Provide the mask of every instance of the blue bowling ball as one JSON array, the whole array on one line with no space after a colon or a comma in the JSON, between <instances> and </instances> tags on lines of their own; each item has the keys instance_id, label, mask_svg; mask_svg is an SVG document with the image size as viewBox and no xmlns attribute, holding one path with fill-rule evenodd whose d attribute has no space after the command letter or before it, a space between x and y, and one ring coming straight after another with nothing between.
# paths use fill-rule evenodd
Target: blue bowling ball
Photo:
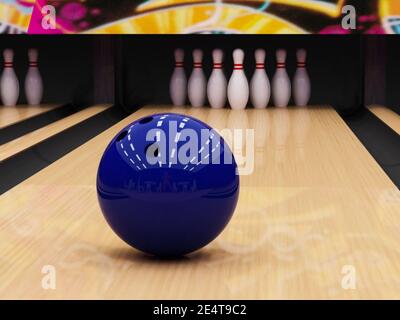
<instances>
[{"instance_id":1,"label":"blue bowling ball","mask_svg":"<svg viewBox=\"0 0 400 320\"><path fill-rule=\"evenodd\" d=\"M218 236L231 219L237 203L239 192L239 179L236 162L229 148L220 135L206 124L192 117L173 113L151 115L135 121L126 127L114 137L104 152L98 169L97 180L97 190L100 207L107 222L118 236L131 246L146 253L165 257L185 255L205 246Z\"/></svg>"}]
</instances>

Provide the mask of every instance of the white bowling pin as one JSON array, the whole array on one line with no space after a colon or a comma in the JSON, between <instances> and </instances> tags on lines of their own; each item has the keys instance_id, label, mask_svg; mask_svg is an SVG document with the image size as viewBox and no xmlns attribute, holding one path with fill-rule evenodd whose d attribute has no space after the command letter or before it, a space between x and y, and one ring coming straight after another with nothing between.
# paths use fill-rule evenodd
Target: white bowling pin
<instances>
[{"instance_id":1,"label":"white bowling pin","mask_svg":"<svg viewBox=\"0 0 400 320\"><path fill-rule=\"evenodd\" d=\"M14 53L12 49L6 49L3 54L4 58L4 70L1 77L0 84L0 92L2 101L5 106L15 106L17 103L19 95L19 82L13 68Z\"/></svg>"},{"instance_id":2,"label":"white bowling pin","mask_svg":"<svg viewBox=\"0 0 400 320\"><path fill-rule=\"evenodd\" d=\"M298 106L306 106L308 103L310 98L311 90L310 78L306 69L306 61L307 53L305 49L298 49L297 52L297 69L293 81L293 92L295 104Z\"/></svg>"},{"instance_id":3,"label":"white bowling pin","mask_svg":"<svg viewBox=\"0 0 400 320\"><path fill-rule=\"evenodd\" d=\"M286 69L286 58L287 54L285 49L279 49L276 53L277 65L277 69L272 81L272 88L273 98L275 106L280 107L287 107L290 99L291 93L291 83L288 75Z\"/></svg>"},{"instance_id":4,"label":"white bowling pin","mask_svg":"<svg viewBox=\"0 0 400 320\"><path fill-rule=\"evenodd\" d=\"M220 49L215 49L212 54L213 58L213 70L209 79L207 86L207 94L210 105L213 108L223 108L226 103L226 99L227 81L224 74L222 69L223 65L222 66L223 58L223 51Z\"/></svg>"},{"instance_id":5,"label":"white bowling pin","mask_svg":"<svg viewBox=\"0 0 400 320\"><path fill-rule=\"evenodd\" d=\"M264 49L258 49L255 51L256 69L250 83L250 95L252 103L254 107L259 109L267 107L270 97L271 90L270 86L270 82L268 77L265 71L265 65L264 67L266 53Z\"/></svg>"},{"instance_id":6,"label":"white bowling pin","mask_svg":"<svg viewBox=\"0 0 400 320\"><path fill-rule=\"evenodd\" d=\"M206 96L206 79L202 67L203 52L199 49L193 50L193 62L194 60L193 70L188 83L188 95L190 102L193 107L200 107L204 105Z\"/></svg>"},{"instance_id":7,"label":"white bowling pin","mask_svg":"<svg viewBox=\"0 0 400 320\"><path fill-rule=\"evenodd\" d=\"M184 51L181 49L176 49L174 53L175 59L175 68L170 81L170 95L172 102L174 106L182 106L186 103L186 98L187 80L184 68Z\"/></svg>"},{"instance_id":8,"label":"white bowling pin","mask_svg":"<svg viewBox=\"0 0 400 320\"><path fill-rule=\"evenodd\" d=\"M233 53L234 69L229 81L228 85L228 89L227 93L229 102L232 109L245 109L249 98L249 87L247 79L243 69L244 54L243 50L239 49L235 49Z\"/></svg>"},{"instance_id":9,"label":"white bowling pin","mask_svg":"<svg viewBox=\"0 0 400 320\"><path fill-rule=\"evenodd\" d=\"M28 104L31 105L37 105L41 102L43 94L43 84L41 76L38 67L38 49L29 49L28 52L29 63L29 67L28 72L25 79L25 92Z\"/></svg>"}]
</instances>

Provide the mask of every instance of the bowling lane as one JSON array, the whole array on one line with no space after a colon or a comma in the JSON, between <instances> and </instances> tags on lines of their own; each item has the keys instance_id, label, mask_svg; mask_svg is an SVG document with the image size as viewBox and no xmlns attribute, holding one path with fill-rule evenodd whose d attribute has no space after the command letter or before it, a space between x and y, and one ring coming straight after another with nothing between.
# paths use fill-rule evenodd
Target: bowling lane
<instances>
[{"instance_id":1,"label":"bowling lane","mask_svg":"<svg viewBox=\"0 0 400 320\"><path fill-rule=\"evenodd\" d=\"M376 116L385 123L396 132L400 135L400 115L395 112L389 108L382 106L377 105L373 105L367 108Z\"/></svg>"},{"instance_id":2,"label":"bowling lane","mask_svg":"<svg viewBox=\"0 0 400 320\"><path fill-rule=\"evenodd\" d=\"M328 107L293 109L240 110L198 108L184 109L165 107L147 107L138 111L4 194L0 199L0 298L39 298L54 299L77 298L140 299L230 299L329 298L400 298L400 252L398 248L400 220L400 192L334 110ZM244 150L251 150L252 143L248 141L240 148L233 144L238 164L251 174L241 177L241 188L238 206L231 222L221 236L203 250L178 260L158 260L144 255L125 245L110 229L104 220L97 203L95 184L97 167L102 153L109 141L123 126L142 116L165 111L187 113L204 121L216 128L255 129L254 157L239 155ZM56 270L56 289L44 290L41 284L47 270ZM345 289L349 279L342 277L355 274L356 289Z\"/></svg>"},{"instance_id":3,"label":"bowling lane","mask_svg":"<svg viewBox=\"0 0 400 320\"><path fill-rule=\"evenodd\" d=\"M6 106L0 106L0 129L16 123L30 118L46 112L54 109L60 106L59 104L48 104L44 105L32 106L28 105Z\"/></svg>"},{"instance_id":4,"label":"bowling lane","mask_svg":"<svg viewBox=\"0 0 400 320\"><path fill-rule=\"evenodd\" d=\"M93 116L111 107L111 105L96 105L82 110L60 120L54 122L48 125L34 131L26 134L21 137L11 141L5 144L0 146L0 161L2 161L54 135Z\"/></svg>"}]
</instances>

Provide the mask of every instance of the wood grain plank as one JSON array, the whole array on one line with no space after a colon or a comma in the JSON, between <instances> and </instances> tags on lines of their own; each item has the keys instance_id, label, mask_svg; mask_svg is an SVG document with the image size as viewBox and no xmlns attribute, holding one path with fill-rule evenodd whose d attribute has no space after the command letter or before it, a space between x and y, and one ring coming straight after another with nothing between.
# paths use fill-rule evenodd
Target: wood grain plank
<instances>
[{"instance_id":1,"label":"wood grain plank","mask_svg":"<svg viewBox=\"0 0 400 320\"><path fill-rule=\"evenodd\" d=\"M0 161L3 161L8 158L24 150L61 132L111 107L111 103L107 105L97 105L90 107L84 109L60 120L54 122L46 126L29 133L23 136L0 146Z\"/></svg>"},{"instance_id":2,"label":"wood grain plank","mask_svg":"<svg viewBox=\"0 0 400 320\"><path fill-rule=\"evenodd\" d=\"M376 116L397 133L400 134L400 115L395 112L392 110L386 107L378 105L373 105L368 107L369 110Z\"/></svg>"},{"instance_id":3,"label":"wood grain plank","mask_svg":"<svg viewBox=\"0 0 400 320\"><path fill-rule=\"evenodd\" d=\"M30 118L54 109L62 105L56 104L44 104L36 106L24 105L20 105L12 107L6 106L0 106L0 129L16 123Z\"/></svg>"},{"instance_id":4,"label":"wood grain plank","mask_svg":"<svg viewBox=\"0 0 400 320\"><path fill-rule=\"evenodd\" d=\"M151 106L140 110L9 191L0 198L0 298L77 299L299 299L317 299L400 298L400 252L398 244L400 240L400 192L333 109L326 107L254 110L196 109ZM232 220L221 236L203 250L178 260L160 260L144 255L128 246L113 233L105 221L98 206L95 185L97 168L101 155L112 137L132 120L157 112L179 112L194 116L218 129L229 128L255 129L254 157L246 157L247 161L255 160L253 173L241 177L241 188L238 206ZM43 267L50 265L56 269L56 288L51 290L42 289ZM346 289L341 286L346 272L355 271L356 289ZM235 156L240 160L238 149Z\"/></svg>"}]
</instances>

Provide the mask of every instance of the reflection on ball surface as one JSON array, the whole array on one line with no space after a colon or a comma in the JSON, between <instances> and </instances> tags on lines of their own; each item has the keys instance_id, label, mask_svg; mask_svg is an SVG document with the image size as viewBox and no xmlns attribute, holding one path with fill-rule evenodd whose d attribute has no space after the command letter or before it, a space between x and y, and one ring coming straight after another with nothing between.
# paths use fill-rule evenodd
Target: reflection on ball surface
<instances>
[{"instance_id":1,"label":"reflection on ball surface","mask_svg":"<svg viewBox=\"0 0 400 320\"><path fill-rule=\"evenodd\" d=\"M236 162L228 147L218 133L202 122L189 116L168 113L153 115L137 120L119 132L106 149L100 163L97 178L97 188L99 203L106 220L119 237L132 246L144 252L160 256L178 256L192 252L206 245L218 236L230 220L237 203L239 191L239 179Z\"/></svg>"}]
</instances>

